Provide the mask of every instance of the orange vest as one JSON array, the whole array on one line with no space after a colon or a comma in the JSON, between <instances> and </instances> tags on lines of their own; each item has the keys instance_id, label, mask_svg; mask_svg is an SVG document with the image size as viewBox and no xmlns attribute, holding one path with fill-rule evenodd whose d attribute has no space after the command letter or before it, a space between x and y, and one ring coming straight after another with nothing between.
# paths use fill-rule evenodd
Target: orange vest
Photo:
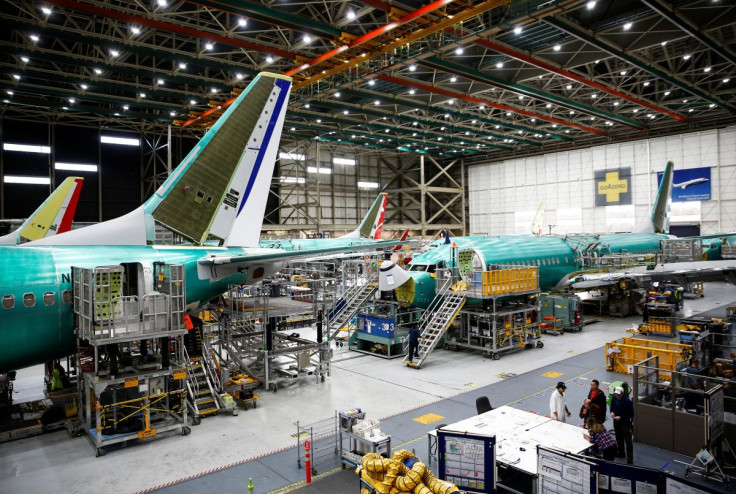
<instances>
[{"instance_id":1,"label":"orange vest","mask_svg":"<svg viewBox=\"0 0 736 494\"><path fill-rule=\"evenodd\" d=\"M185 327L186 330L190 330L194 328L194 326L190 317L188 314L185 314L183 318L183 320Z\"/></svg>"}]
</instances>

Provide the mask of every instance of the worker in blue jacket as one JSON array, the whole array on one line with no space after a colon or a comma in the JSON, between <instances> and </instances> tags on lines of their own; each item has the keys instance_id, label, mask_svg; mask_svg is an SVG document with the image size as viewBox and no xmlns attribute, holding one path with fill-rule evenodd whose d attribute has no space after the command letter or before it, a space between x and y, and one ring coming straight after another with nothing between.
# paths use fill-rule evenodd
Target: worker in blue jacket
<instances>
[{"instance_id":1,"label":"worker in blue jacket","mask_svg":"<svg viewBox=\"0 0 736 494\"><path fill-rule=\"evenodd\" d=\"M419 340L421 333L418 325L414 325L409 331L409 348L408 361L412 363L415 353L418 357Z\"/></svg>"},{"instance_id":2,"label":"worker in blue jacket","mask_svg":"<svg viewBox=\"0 0 736 494\"><path fill-rule=\"evenodd\" d=\"M628 464L633 464L633 425L634 411L633 404L628 395L624 394L624 388L619 386L615 388L610 407L610 415L613 420L618 450L617 457L624 458L624 442L626 449L625 451Z\"/></svg>"}]
</instances>

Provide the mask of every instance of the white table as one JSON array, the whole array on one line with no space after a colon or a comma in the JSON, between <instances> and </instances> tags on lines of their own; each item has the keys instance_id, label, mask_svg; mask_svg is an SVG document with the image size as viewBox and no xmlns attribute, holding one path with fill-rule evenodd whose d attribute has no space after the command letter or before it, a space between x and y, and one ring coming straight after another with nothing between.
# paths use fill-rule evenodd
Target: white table
<instances>
[{"instance_id":1,"label":"white table","mask_svg":"<svg viewBox=\"0 0 736 494\"><path fill-rule=\"evenodd\" d=\"M582 436L587 430L577 426L552 420L550 418L506 406L442 427L442 431L474 435L496 436L496 459L498 463L511 467L531 475L537 475L537 445L552 447L574 453L581 453L590 447L591 443ZM432 431L427 435L431 453L432 436L436 437L436 431Z\"/></svg>"}]
</instances>

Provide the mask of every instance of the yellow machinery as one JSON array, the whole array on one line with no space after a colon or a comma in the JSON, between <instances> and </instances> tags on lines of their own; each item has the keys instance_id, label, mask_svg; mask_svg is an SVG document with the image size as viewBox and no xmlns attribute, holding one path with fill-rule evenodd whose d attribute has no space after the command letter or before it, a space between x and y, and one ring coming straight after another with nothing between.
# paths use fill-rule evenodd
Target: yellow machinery
<instances>
[{"instance_id":1,"label":"yellow machinery","mask_svg":"<svg viewBox=\"0 0 736 494\"><path fill-rule=\"evenodd\" d=\"M675 319L659 318L650 318L647 322L639 326L638 331L643 334L653 334L659 336L675 336L677 329L677 323Z\"/></svg>"},{"instance_id":2,"label":"yellow machinery","mask_svg":"<svg viewBox=\"0 0 736 494\"><path fill-rule=\"evenodd\" d=\"M606 370L630 375L633 371L633 365L655 355L659 356L660 369L675 371L689 360L692 350L690 345L627 337L606 344ZM662 374L660 376L668 379L669 375Z\"/></svg>"}]
</instances>

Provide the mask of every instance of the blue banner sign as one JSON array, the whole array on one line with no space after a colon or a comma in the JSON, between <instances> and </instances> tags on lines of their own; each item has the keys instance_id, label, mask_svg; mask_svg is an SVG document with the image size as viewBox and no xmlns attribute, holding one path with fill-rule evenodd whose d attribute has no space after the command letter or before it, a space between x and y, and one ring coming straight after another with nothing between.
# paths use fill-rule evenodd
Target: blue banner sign
<instances>
[{"instance_id":1,"label":"blue banner sign","mask_svg":"<svg viewBox=\"0 0 736 494\"><path fill-rule=\"evenodd\" d=\"M711 199L711 167L698 168L677 170L674 171L672 193L672 201L676 202L697 201L706 201ZM658 173L658 185L661 183L662 173Z\"/></svg>"}]
</instances>

